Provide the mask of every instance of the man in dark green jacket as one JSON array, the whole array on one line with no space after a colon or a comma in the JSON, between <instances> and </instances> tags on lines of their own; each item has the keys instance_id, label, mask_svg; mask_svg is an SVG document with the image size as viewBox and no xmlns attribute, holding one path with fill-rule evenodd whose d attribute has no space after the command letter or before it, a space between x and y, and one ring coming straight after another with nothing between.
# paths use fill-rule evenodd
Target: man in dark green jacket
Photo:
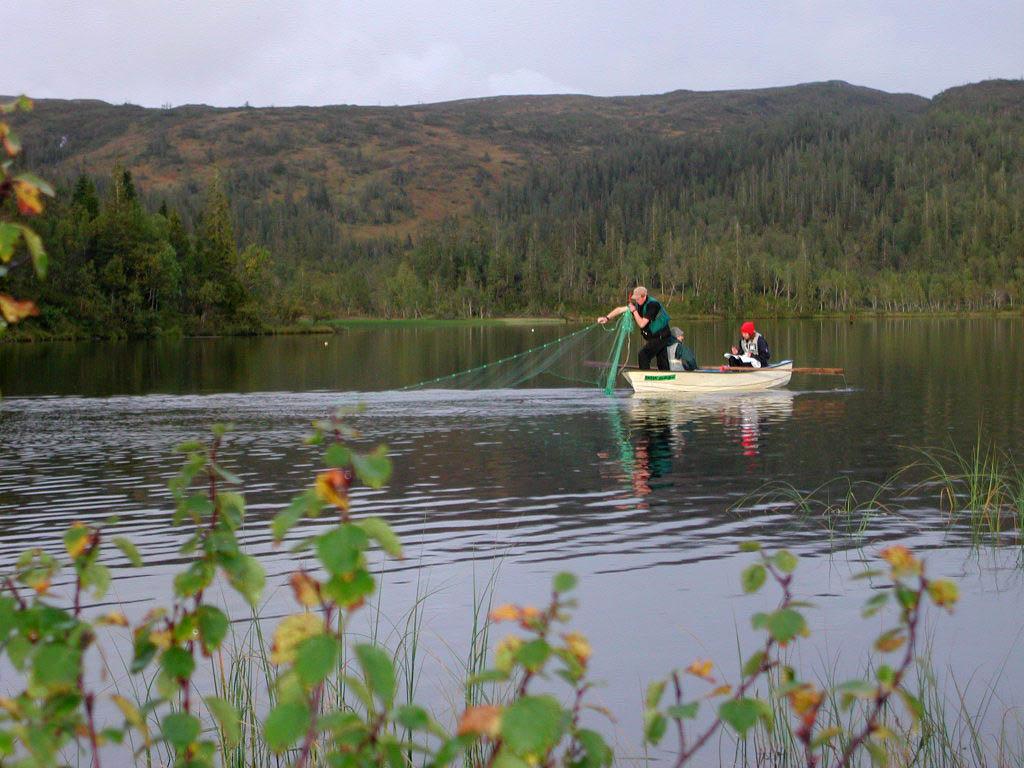
<instances>
[{"instance_id":1,"label":"man in dark green jacket","mask_svg":"<svg viewBox=\"0 0 1024 768\"><path fill-rule=\"evenodd\" d=\"M632 292L629 303L625 306L615 308L605 316L598 318L597 322L603 324L623 313L630 312L646 342L637 355L640 369L649 370L652 359L657 359L658 369L668 371L670 367L667 349L674 341L669 328L670 320L668 313L659 301L649 295L645 286L636 286Z\"/></svg>"}]
</instances>

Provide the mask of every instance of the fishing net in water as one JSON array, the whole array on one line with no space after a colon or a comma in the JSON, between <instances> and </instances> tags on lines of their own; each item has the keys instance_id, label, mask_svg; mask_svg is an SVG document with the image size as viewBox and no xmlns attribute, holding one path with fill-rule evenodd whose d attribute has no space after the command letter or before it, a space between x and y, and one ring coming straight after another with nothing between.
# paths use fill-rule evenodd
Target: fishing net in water
<instances>
[{"instance_id":1,"label":"fishing net in water","mask_svg":"<svg viewBox=\"0 0 1024 768\"><path fill-rule=\"evenodd\" d=\"M594 324L540 345L470 368L423 381L403 388L407 390L422 389L504 389L522 386L564 386L566 382L604 388L609 395L614 388L616 378L629 355L629 332L634 326L631 316L623 314L617 323L604 325Z\"/></svg>"}]
</instances>

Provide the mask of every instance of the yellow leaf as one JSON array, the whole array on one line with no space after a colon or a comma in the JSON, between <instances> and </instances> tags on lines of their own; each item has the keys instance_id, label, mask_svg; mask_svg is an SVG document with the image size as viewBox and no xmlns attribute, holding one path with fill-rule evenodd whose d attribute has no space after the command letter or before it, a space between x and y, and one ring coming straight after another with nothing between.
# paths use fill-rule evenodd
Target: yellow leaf
<instances>
[{"instance_id":1,"label":"yellow leaf","mask_svg":"<svg viewBox=\"0 0 1024 768\"><path fill-rule=\"evenodd\" d=\"M19 211L24 215L37 215L43 211L43 203L40 190L36 185L28 181L21 179L15 179L13 183Z\"/></svg>"},{"instance_id":2,"label":"yellow leaf","mask_svg":"<svg viewBox=\"0 0 1024 768\"><path fill-rule=\"evenodd\" d=\"M499 670L507 673L511 671L514 661L515 654L523 644L522 638L514 635L509 635L501 640L495 648L495 667Z\"/></svg>"},{"instance_id":3,"label":"yellow leaf","mask_svg":"<svg viewBox=\"0 0 1024 768\"><path fill-rule=\"evenodd\" d=\"M27 317L39 315L39 311L34 302L30 300L18 300L13 297L6 294L0 294L0 313L8 323L15 323Z\"/></svg>"},{"instance_id":4,"label":"yellow leaf","mask_svg":"<svg viewBox=\"0 0 1024 768\"><path fill-rule=\"evenodd\" d=\"M887 632L881 636L876 640L875 647L879 652L891 652L896 650L903 646L906 640L905 636L899 633L893 632Z\"/></svg>"},{"instance_id":5,"label":"yellow leaf","mask_svg":"<svg viewBox=\"0 0 1024 768\"><path fill-rule=\"evenodd\" d=\"M127 619L124 614L118 611L112 611L107 613L98 619L97 623L101 625L127 627L129 624Z\"/></svg>"},{"instance_id":6,"label":"yellow leaf","mask_svg":"<svg viewBox=\"0 0 1024 768\"><path fill-rule=\"evenodd\" d=\"M290 576L290 583L296 600L301 604L307 607L315 607L321 604L319 583L309 575L303 571L297 571Z\"/></svg>"},{"instance_id":7,"label":"yellow leaf","mask_svg":"<svg viewBox=\"0 0 1024 768\"><path fill-rule=\"evenodd\" d=\"M150 736L148 726L139 709L131 702L122 696L116 694L111 697L124 716L127 723L136 729L143 735L144 741L146 746L150 745Z\"/></svg>"},{"instance_id":8,"label":"yellow leaf","mask_svg":"<svg viewBox=\"0 0 1024 768\"><path fill-rule=\"evenodd\" d=\"M496 622L509 621L518 621L522 614L521 610L516 606L511 604L502 604L490 612L489 616L491 620Z\"/></svg>"},{"instance_id":9,"label":"yellow leaf","mask_svg":"<svg viewBox=\"0 0 1024 768\"><path fill-rule=\"evenodd\" d=\"M152 631L149 636L149 640L155 645L163 650L166 650L170 648L172 644L172 633L169 629Z\"/></svg>"},{"instance_id":10,"label":"yellow leaf","mask_svg":"<svg viewBox=\"0 0 1024 768\"><path fill-rule=\"evenodd\" d=\"M495 738L499 735L500 731L502 709L498 706L488 705L481 705L468 708L463 714L458 725L457 735L461 736L470 734L488 736Z\"/></svg>"},{"instance_id":11,"label":"yellow leaf","mask_svg":"<svg viewBox=\"0 0 1024 768\"><path fill-rule=\"evenodd\" d=\"M800 715L804 715L812 711L817 710L823 700L823 693L810 684L805 684L787 694L790 705L796 714Z\"/></svg>"},{"instance_id":12,"label":"yellow leaf","mask_svg":"<svg viewBox=\"0 0 1024 768\"><path fill-rule=\"evenodd\" d=\"M713 664L711 660L695 660L685 669L686 673L702 678L710 682L714 682L711 672L713 668Z\"/></svg>"},{"instance_id":13,"label":"yellow leaf","mask_svg":"<svg viewBox=\"0 0 1024 768\"><path fill-rule=\"evenodd\" d=\"M731 693L732 689L731 685L727 684L724 684L717 687L711 691L707 694L707 698L711 698L719 696L727 695Z\"/></svg>"},{"instance_id":14,"label":"yellow leaf","mask_svg":"<svg viewBox=\"0 0 1024 768\"><path fill-rule=\"evenodd\" d=\"M920 573L921 568L921 564L908 548L902 545L892 545L881 550L880 557L892 566L893 576L902 576Z\"/></svg>"},{"instance_id":15,"label":"yellow leaf","mask_svg":"<svg viewBox=\"0 0 1024 768\"><path fill-rule=\"evenodd\" d=\"M333 504L344 512L349 509L348 488L351 483L351 477L341 469L334 469L321 473L316 477L315 488L317 496L324 502Z\"/></svg>"},{"instance_id":16,"label":"yellow leaf","mask_svg":"<svg viewBox=\"0 0 1024 768\"><path fill-rule=\"evenodd\" d=\"M0 696L0 708L8 713L13 719L21 719L21 709L17 702L5 696Z\"/></svg>"},{"instance_id":17,"label":"yellow leaf","mask_svg":"<svg viewBox=\"0 0 1024 768\"><path fill-rule=\"evenodd\" d=\"M592 654L592 648L587 638L579 632L572 632L571 633L563 634L562 637L566 644L567 649L581 664L585 665Z\"/></svg>"},{"instance_id":18,"label":"yellow leaf","mask_svg":"<svg viewBox=\"0 0 1024 768\"><path fill-rule=\"evenodd\" d=\"M958 587L954 582L943 579L932 580L928 584L928 592L932 600L937 606L944 607L951 611L952 607L958 600Z\"/></svg>"},{"instance_id":19,"label":"yellow leaf","mask_svg":"<svg viewBox=\"0 0 1024 768\"><path fill-rule=\"evenodd\" d=\"M325 631L325 626L322 618L315 614L307 613L288 616L282 620L274 632L271 650L270 660L272 664L277 665L288 663L294 660L295 650L300 643L310 637L321 634Z\"/></svg>"}]
</instances>

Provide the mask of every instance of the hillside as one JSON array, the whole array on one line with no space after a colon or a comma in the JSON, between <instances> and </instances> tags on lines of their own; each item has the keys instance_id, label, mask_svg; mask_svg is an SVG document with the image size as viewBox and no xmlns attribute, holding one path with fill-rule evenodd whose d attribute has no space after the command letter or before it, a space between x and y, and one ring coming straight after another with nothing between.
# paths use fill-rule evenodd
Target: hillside
<instances>
[{"instance_id":1,"label":"hillside","mask_svg":"<svg viewBox=\"0 0 1024 768\"><path fill-rule=\"evenodd\" d=\"M509 97L390 108L338 107L268 109L187 107L162 110L91 102L40 101L35 112L18 118L29 164L62 188L39 228L54 254L50 277L42 287L16 276L18 294L36 298L44 310L37 326L67 333L146 335L170 328L206 332L345 315L458 316L591 314L637 282L650 286L678 313L808 314L817 312L1006 310L1024 307L1024 81L991 81L953 88L930 100L831 82L762 90L608 98L577 96Z\"/></svg>"},{"instance_id":2,"label":"hillside","mask_svg":"<svg viewBox=\"0 0 1024 768\"><path fill-rule=\"evenodd\" d=\"M677 91L663 95L610 98L579 96L527 96L478 99L410 107L220 108L196 106L156 109L91 101L39 100L33 113L19 120L31 164L53 177L70 178L82 171L104 177L117 162L131 169L139 186L155 196L198 189L216 165L226 174L233 193L264 201L308 199L336 216L352 235L367 237L393 236L417 231L420 224L468 212L483 193L526 179L530 170L556 159L593 152L642 135L668 139L737 126L757 124L794 113L855 113L902 115L926 110L928 101L913 95L893 95L837 81L761 90L710 92Z\"/></svg>"}]
</instances>

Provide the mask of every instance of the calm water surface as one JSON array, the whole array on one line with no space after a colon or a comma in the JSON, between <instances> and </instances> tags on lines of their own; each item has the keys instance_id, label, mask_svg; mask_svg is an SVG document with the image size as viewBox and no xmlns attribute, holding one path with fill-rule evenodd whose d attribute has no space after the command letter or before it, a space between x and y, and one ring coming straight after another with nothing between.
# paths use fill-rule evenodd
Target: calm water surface
<instances>
[{"instance_id":1,"label":"calm water surface","mask_svg":"<svg viewBox=\"0 0 1024 768\"><path fill-rule=\"evenodd\" d=\"M179 560L180 533L169 527L167 480L177 468L171 447L225 420L236 425L225 452L226 463L245 480L250 513L242 539L269 569L264 615L281 616L292 609L284 579L298 561L270 543L266 522L318 470L318 453L301 444L310 422L339 406L363 404L367 410L353 418L368 446L386 442L396 465L392 483L382 491L357 491L355 512L386 516L407 543L407 560L385 566L382 610L398 626L417 592L428 592L421 697L442 714L461 705L456 679L468 639L474 595L493 576L495 601L543 602L552 573L568 568L581 576L579 626L594 641L594 676L608 683L595 695L618 715L618 724L599 726L616 738L624 755L637 754L642 691L647 681L698 657L711 657L734 677L738 642L751 648L748 615L769 606L769 597L741 595L737 576L751 556L736 553L738 543L753 537L801 554L797 592L819 605L810 615L814 637L796 652L805 669L855 674L867 661L865 650L884 622L858 618L869 584L849 581L886 541L899 540L926 551L931 574L960 579L963 599L954 617L932 617L928 625L937 672L969 684L968 699L978 700L991 688L998 696L988 722L994 732L1006 712L1019 719L1024 675L1019 649L1024 631L1024 579L1017 545L971 550L966 532L948 530L934 490L904 484L899 513L874 518L859 538L830 532L823 522L748 499L771 480L808 491L838 477L875 483L918 458L921 447L970 447L979 438L1015 455L1024 441L1024 321L1017 319L763 322L775 355L807 365L845 367L847 378L797 377L786 391L666 400L605 396L597 389L540 381L527 388L492 391L396 390L400 387L509 355L573 331L573 326L355 328L334 336L0 347L0 567L30 545L59 550L62 530L69 522L119 516L118 532L136 541L149 565L138 571L118 560L110 599L136 616L167 586ZM729 325L708 322L688 325L688 337L702 362L714 362L732 338ZM295 539L317 530L310 524L295 531ZM714 747L705 764L720 762Z\"/></svg>"}]
</instances>

